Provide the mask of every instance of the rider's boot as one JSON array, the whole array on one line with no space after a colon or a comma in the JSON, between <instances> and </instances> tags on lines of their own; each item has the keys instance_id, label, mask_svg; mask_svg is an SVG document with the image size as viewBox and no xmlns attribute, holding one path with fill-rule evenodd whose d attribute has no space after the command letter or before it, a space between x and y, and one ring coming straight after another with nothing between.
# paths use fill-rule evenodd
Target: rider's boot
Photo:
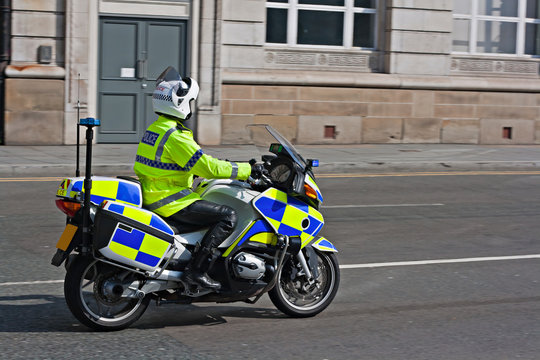
<instances>
[{"instance_id":1,"label":"rider's boot","mask_svg":"<svg viewBox=\"0 0 540 360\"><path fill-rule=\"evenodd\" d=\"M190 265L186 269L183 276L183 280L189 283L197 284L202 287L214 290L218 290L221 288L221 284L209 277L207 273L209 262L211 255L211 250L208 248L201 248L196 254Z\"/></svg>"}]
</instances>

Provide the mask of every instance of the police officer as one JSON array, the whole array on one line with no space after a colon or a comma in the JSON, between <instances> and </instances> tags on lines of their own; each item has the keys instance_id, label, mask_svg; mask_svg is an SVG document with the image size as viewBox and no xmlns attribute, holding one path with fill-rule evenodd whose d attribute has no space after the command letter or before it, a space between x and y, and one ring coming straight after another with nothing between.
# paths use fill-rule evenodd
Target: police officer
<instances>
[{"instance_id":1,"label":"police officer","mask_svg":"<svg viewBox=\"0 0 540 360\"><path fill-rule=\"evenodd\" d=\"M208 276L207 272L214 249L233 232L237 221L237 215L231 207L202 200L198 194L191 191L194 175L209 179L216 178L224 178L244 180L250 176L251 170L249 163L240 163L218 160L204 153L194 139L192 131L183 125L183 121L189 119L192 113L192 102L198 97L199 87L196 81L190 78L182 78L173 67L169 67L158 77L152 99L153 109L160 117L147 129L138 147L134 169L142 184L144 207L155 212L168 220L186 225L209 226L209 230L202 239L199 250L194 255L184 274L184 281L217 291L222 285Z\"/></svg>"}]
</instances>

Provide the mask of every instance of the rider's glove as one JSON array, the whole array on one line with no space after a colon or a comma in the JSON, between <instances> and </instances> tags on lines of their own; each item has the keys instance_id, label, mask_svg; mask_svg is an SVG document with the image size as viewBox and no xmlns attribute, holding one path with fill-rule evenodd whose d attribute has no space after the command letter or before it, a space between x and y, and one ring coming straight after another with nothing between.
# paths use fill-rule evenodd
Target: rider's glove
<instances>
[{"instance_id":1,"label":"rider's glove","mask_svg":"<svg viewBox=\"0 0 540 360\"><path fill-rule=\"evenodd\" d=\"M260 179L266 170L262 164L258 164L254 163L256 164L252 164L251 171L251 177L255 179Z\"/></svg>"}]
</instances>

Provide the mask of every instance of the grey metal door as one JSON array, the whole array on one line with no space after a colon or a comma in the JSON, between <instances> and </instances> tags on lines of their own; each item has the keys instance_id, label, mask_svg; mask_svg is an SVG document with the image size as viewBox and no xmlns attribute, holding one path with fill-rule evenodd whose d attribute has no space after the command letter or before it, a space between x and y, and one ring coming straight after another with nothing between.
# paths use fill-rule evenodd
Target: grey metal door
<instances>
[{"instance_id":1,"label":"grey metal door","mask_svg":"<svg viewBox=\"0 0 540 360\"><path fill-rule=\"evenodd\" d=\"M153 113L151 98L157 76L169 65L175 66L184 77L186 75L187 63L187 20L157 20L149 19L100 17L99 87L98 94L98 115L101 120L98 141L102 143L137 143L148 125L158 117Z\"/></svg>"}]
</instances>

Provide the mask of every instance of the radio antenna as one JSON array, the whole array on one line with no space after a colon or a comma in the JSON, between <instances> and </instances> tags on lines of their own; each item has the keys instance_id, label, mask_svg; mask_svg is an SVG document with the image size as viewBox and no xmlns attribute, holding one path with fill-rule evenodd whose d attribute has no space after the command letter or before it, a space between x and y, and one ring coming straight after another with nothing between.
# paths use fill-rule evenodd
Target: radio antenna
<instances>
[{"instance_id":1,"label":"radio antenna","mask_svg":"<svg viewBox=\"0 0 540 360\"><path fill-rule=\"evenodd\" d=\"M77 132L76 159L76 177L80 176L79 162L80 154L80 125L79 121L80 117L80 93L79 95L80 87L80 73L78 73L77 90L77 129L76 134Z\"/></svg>"}]
</instances>

